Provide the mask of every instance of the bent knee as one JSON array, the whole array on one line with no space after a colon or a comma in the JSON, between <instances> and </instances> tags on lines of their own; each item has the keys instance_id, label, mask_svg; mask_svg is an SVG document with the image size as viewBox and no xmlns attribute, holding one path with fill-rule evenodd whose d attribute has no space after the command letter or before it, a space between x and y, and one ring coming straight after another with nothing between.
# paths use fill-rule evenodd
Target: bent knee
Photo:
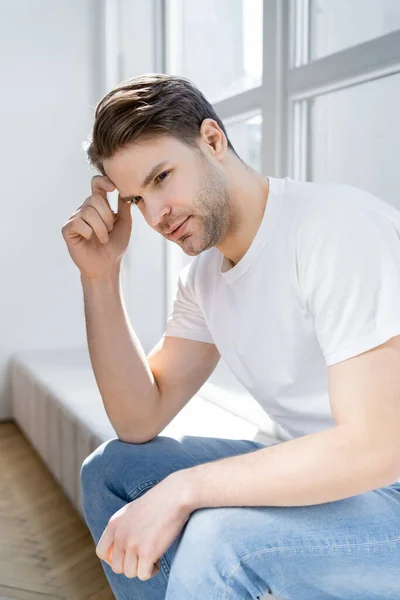
<instances>
[{"instance_id":1,"label":"bent knee","mask_svg":"<svg viewBox=\"0 0 400 600\"><path fill-rule=\"evenodd\" d=\"M100 445L89 455L84 460L80 468L80 480L83 495L87 492L91 494L94 488L102 484L113 474L126 470L132 472L135 462L143 463L146 455L151 455L156 463L156 457L165 454L164 446L173 442L168 438L159 436L145 443L136 444L125 442L117 438L113 438L104 442Z\"/></svg>"},{"instance_id":2,"label":"bent knee","mask_svg":"<svg viewBox=\"0 0 400 600\"><path fill-rule=\"evenodd\" d=\"M110 464L117 460L121 453L121 445L125 443L118 439L120 438L113 438L102 443L89 455L84 460L80 468L80 481L83 495L87 492L91 493L94 488L103 483L106 475L110 468Z\"/></svg>"}]
</instances>

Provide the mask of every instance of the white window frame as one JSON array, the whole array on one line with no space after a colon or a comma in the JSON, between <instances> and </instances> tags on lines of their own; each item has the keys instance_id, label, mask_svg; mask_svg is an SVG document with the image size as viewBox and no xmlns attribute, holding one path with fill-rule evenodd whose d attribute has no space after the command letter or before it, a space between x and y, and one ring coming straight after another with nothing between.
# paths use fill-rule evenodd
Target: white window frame
<instances>
[{"instance_id":1,"label":"white window frame","mask_svg":"<svg viewBox=\"0 0 400 600\"><path fill-rule=\"evenodd\" d=\"M214 108L224 122L260 110L262 118L261 174L276 177L289 176L296 179L310 180L310 101L316 96L395 74L400 72L400 29L308 63L310 52L309 20L310 0L263 0L263 68L261 85L215 103ZM128 302L133 322L139 314L138 327L143 332L139 337L148 351L161 336L172 307L172 298L177 285L177 277L182 267L182 255L180 247L159 237L157 253L153 252L143 264L132 267L139 242L133 245L126 257ZM167 19L166 0L149 0L153 14L152 23L146 21L142 27L143 34L137 44L139 63L144 43L151 56L144 67L140 62L140 72L166 72L166 33ZM264 412L255 404L241 401L240 391L226 389L225 395L219 385L224 385L222 369L219 381L210 379L201 389L201 394L211 401L263 427ZM119 21L112 16L105 23L109 49L106 53L107 73L107 88L122 80L121 67L121 45L115 29ZM154 278L158 283L158 304L154 305L142 290L135 295L135 281L145 280L149 265L147 260L154 261ZM136 18L140 22L144 4L139 0L102 0L105 10L118 11L118 3L128 1L135 4ZM148 236L143 229L142 238ZM291 35L296 29L297 35Z\"/></svg>"},{"instance_id":2,"label":"white window frame","mask_svg":"<svg viewBox=\"0 0 400 600\"><path fill-rule=\"evenodd\" d=\"M287 174L296 179L311 180L311 148L309 131L311 118L311 100L318 96L396 74L400 72L400 29L309 62L310 52L309 18L310 10L310 0L283 0L282 4L288 31L296 28L297 36L288 36L294 43L289 46L290 61L285 74L284 96L287 114L287 153L288 161L286 167Z\"/></svg>"}]
</instances>

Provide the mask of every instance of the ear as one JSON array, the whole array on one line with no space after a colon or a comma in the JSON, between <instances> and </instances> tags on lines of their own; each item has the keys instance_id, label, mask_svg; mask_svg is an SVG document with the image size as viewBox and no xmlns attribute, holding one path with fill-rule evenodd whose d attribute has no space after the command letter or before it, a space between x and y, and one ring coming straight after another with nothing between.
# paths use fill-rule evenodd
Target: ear
<instances>
[{"instance_id":1,"label":"ear","mask_svg":"<svg viewBox=\"0 0 400 600\"><path fill-rule=\"evenodd\" d=\"M226 136L214 119L208 118L203 120L200 129L200 136L202 140L206 145L207 148L215 158L219 159L225 155L228 146Z\"/></svg>"}]
</instances>

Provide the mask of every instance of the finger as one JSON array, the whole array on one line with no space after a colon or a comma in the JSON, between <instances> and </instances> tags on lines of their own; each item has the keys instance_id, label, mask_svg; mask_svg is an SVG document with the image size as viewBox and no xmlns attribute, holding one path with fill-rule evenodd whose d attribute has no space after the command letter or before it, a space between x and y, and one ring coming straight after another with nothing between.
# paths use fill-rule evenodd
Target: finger
<instances>
[{"instance_id":1,"label":"finger","mask_svg":"<svg viewBox=\"0 0 400 600\"><path fill-rule=\"evenodd\" d=\"M92 228L99 240L103 244L107 244L109 240L109 235L108 230L104 222L101 218L96 208L91 205L89 205L79 210L79 217L84 221Z\"/></svg>"},{"instance_id":2,"label":"finger","mask_svg":"<svg viewBox=\"0 0 400 600\"><path fill-rule=\"evenodd\" d=\"M93 233L93 229L84 221L80 217L76 217L72 219L63 227L62 232L64 239L68 240L72 240L79 241L82 237L89 241Z\"/></svg>"},{"instance_id":3,"label":"finger","mask_svg":"<svg viewBox=\"0 0 400 600\"><path fill-rule=\"evenodd\" d=\"M99 558L107 562L109 559L109 555L113 545L114 541L114 534L112 529L108 525L104 530L96 547L96 553Z\"/></svg>"},{"instance_id":4,"label":"finger","mask_svg":"<svg viewBox=\"0 0 400 600\"><path fill-rule=\"evenodd\" d=\"M118 217L119 217L124 220L131 220L132 216L131 213L131 209L132 201L125 201L125 202L121 200L120 194L118 194Z\"/></svg>"},{"instance_id":5,"label":"finger","mask_svg":"<svg viewBox=\"0 0 400 600\"><path fill-rule=\"evenodd\" d=\"M111 568L112 560L112 555L114 544L112 544L108 551L107 556L107 558L105 560L109 565Z\"/></svg>"},{"instance_id":6,"label":"finger","mask_svg":"<svg viewBox=\"0 0 400 600\"><path fill-rule=\"evenodd\" d=\"M125 549L121 544L115 543L115 539L112 551L111 560L111 566L114 572L118 574L122 574L124 569Z\"/></svg>"},{"instance_id":7,"label":"finger","mask_svg":"<svg viewBox=\"0 0 400 600\"><path fill-rule=\"evenodd\" d=\"M139 579L143 580L147 580L151 578L155 574L159 571L159 570L152 560L147 558L141 557L139 555L138 562L137 575Z\"/></svg>"},{"instance_id":8,"label":"finger","mask_svg":"<svg viewBox=\"0 0 400 600\"><path fill-rule=\"evenodd\" d=\"M101 195L95 194L87 199L87 204L84 206L93 206L97 211L105 224L107 228L108 232L111 232L114 224L114 220L115 214L110 205L108 199L104 199Z\"/></svg>"},{"instance_id":9,"label":"finger","mask_svg":"<svg viewBox=\"0 0 400 600\"><path fill-rule=\"evenodd\" d=\"M112 181L106 176L96 175L92 177L91 184L92 194L99 194L107 200L107 192L113 192L116 188Z\"/></svg>"},{"instance_id":10,"label":"finger","mask_svg":"<svg viewBox=\"0 0 400 600\"><path fill-rule=\"evenodd\" d=\"M124 565L124 569L123 571L126 577L131 578L137 577L138 557L136 551L132 548L128 548L125 553Z\"/></svg>"}]
</instances>

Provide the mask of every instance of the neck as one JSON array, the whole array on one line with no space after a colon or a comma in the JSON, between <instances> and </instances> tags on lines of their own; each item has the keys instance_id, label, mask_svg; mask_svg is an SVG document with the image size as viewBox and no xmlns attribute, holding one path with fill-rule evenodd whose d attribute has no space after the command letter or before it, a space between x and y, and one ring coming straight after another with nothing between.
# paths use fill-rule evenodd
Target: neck
<instances>
[{"instance_id":1,"label":"neck","mask_svg":"<svg viewBox=\"0 0 400 600\"><path fill-rule=\"evenodd\" d=\"M229 174L229 178L232 183L230 190L230 200L231 224L224 236L215 247L230 261L233 266L240 261L249 248L260 226L264 214L269 192L269 180L250 167L240 163L240 169L236 164Z\"/></svg>"}]
</instances>

